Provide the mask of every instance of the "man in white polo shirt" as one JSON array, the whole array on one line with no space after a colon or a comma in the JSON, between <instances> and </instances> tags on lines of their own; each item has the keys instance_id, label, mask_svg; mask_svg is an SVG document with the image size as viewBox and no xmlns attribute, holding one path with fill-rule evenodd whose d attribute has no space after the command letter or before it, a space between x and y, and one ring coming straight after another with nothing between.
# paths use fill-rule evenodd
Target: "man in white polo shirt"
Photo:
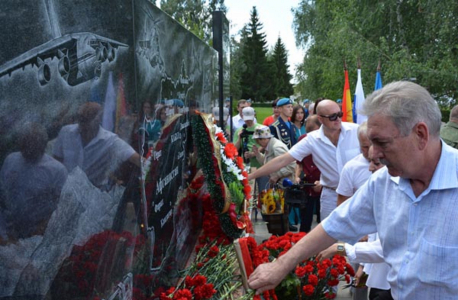
<instances>
[{"instance_id":1,"label":"man in white polo shirt","mask_svg":"<svg viewBox=\"0 0 458 300\"><path fill-rule=\"evenodd\" d=\"M237 129L241 128L245 123L243 119L242 114L243 108L247 107L248 105L246 100L244 99L242 99L238 101L237 106L237 111L239 112L237 115L233 116L231 120L232 122L233 132L237 131Z\"/></svg>"},{"instance_id":2,"label":"man in white polo shirt","mask_svg":"<svg viewBox=\"0 0 458 300\"><path fill-rule=\"evenodd\" d=\"M320 169L321 173L320 183L323 187L320 201L321 203L321 216L322 220L328 216L336 206L337 197L336 190L340 177L340 173L346 163L360 153L357 131L358 125L341 121L342 113L339 106L333 100L322 100L317 107L317 114L322 125L319 130L310 133L303 139L291 148L289 152L273 160L253 173L249 175L249 180L269 174L283 167L296 160L300 161L305 157L312 154L315 165Z\"/></svg>"},{"instance_id":3,"label":"man in white polo shirt","mask_svg":"<svg viewBox=\"0 0 458 300\"><path fill-rule=\"evenodd\" d=\"M371 144L367 136L367 123L365 122L358 127L358 136L361 153L346 164L345 165L340 175L340 180L336 191L338 195L337 202L337 206L338 206L353 195L367 180L371 175L369 168L370 163L369 158L369 148Z\"/></svg>"}]
</instances>

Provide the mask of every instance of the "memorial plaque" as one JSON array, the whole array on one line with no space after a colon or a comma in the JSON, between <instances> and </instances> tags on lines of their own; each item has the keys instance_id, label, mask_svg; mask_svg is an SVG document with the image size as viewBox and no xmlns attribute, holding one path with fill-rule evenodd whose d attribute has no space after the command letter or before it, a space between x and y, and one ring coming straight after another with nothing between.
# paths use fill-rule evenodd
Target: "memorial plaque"
<instances>
[{"instance_id":1,"label":"memorial plaque","mask_svg":"<svg viewBox=\"0 0 458 300\"><path fill-rule=\"evenodd\" d=\"M0 299L87 299L91 297L131 299L133 290L151 294L153 288L173 286L178 271L184 267L194 248L202 220L202 210L195 190L190 197L188 185L197 174L197 165L190 121L195 110L211 112L210 102L218 96L217 75L217 52L188 31L147 0L39 0L5 0L0 3L0 185Z\"/></svg>"}]
</instances>

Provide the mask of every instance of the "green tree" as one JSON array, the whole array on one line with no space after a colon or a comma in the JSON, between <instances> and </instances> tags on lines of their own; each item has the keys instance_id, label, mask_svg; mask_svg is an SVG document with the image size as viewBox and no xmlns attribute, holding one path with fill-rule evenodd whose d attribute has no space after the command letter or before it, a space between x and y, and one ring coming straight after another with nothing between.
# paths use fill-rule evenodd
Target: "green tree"
<instances>
[{"instance_id":1,"label":"green tree","mask_svg":"<svg viewBox=\"0 0 458 300\"><path fill-rule=\"evenodd\" d=\"M253 7L251 14L250 21L244 28L241 39L242 49L242 58L244 66L241 75L241 82L242 98L251 98L259 102L263 102L269 99L268 96L270 84L268 80L269 72L269 65L267 58L266 36L262 31L263 26L258 17L256 7Z\"/></svg>"},{"instance_id":2,"label":"green tree","mask_svg":"<svg viewBox=\"0 0 458 300\"><path fill-rule=\"evenodd\" d=\"M212 14L214 10L228 11L224 4L224 0L160 0L161 9L183 25L186 28L192 32L197 36L210 44L212 37Z\"/></svg>"},{"instance_id":3,"label":"green tree","mask_svg":"<svg viewBox=\"0 0 458 300\"><path fill-rule=\"evenodd\" d=\"M270 59L272 66L272 71L271 73L274 80L272 81L274 97L271 98L279 97L283 96L288 97L294 93L293 86L290 82L293 76L289 72L289 66L287 62L287 51L279 36L274 47L273 52Z\"/></svg>"},{"instance_id":4,"label":"green tree","mask_svg":"<svg viewBox=\"0 0 458 300\"><path fill-rule=\"evenodd\" d=\"M230 93L233 97L233 99L241 99L242 95L241 80L241 75L245 67L242 58L242 50L243 44L235 40L234 37L231 37L231 45L230 68Z\"/></svg>"},{"instance_id":5,"label":"green tree","mask_svg":"<svg viewBox=\"0 0 458 300\"><path fill-rule=\"evenodd\" d=\"M458 37L458 2L451 0L436 1L426 0L383 0L379 1L359 0L346 0L338 1L328 0L312 1L302 0L298 8L293 9L296 43L308 50L296 75L299 80L298 86L302 94L310 98L322 96L334 99L342 96L343 80L343 60L347 62L352 90L356 80L356 69L358 57L361 58L364 89L367 93L373 89L376 66L381 60L383 79L385 83L397 80L412 80L425 87L442 103L453 105L458 95L456 70L458 66L458 47L456 42Z\"/></svg>"}]
</instances>

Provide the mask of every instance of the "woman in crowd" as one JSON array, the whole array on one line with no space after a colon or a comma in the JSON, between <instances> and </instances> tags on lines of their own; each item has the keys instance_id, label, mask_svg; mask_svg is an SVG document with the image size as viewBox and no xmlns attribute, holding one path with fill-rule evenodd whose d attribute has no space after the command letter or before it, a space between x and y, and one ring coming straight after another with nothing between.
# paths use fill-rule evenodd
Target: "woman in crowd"
<instances>
[{"instance_id":1,"label":"woman in crowd","mask_svg":"<svg viewBox=\"0 0 458 300\"><path fill-rule=\"evenodd\" d=\"M295 132L296 134L296 140L298 140L300 136L301 136L306 133L305 126L305 108L299 105L295 105L293 109L292 118L291 116L291 121L297 129Z\"/></svg>"}]
</instances>

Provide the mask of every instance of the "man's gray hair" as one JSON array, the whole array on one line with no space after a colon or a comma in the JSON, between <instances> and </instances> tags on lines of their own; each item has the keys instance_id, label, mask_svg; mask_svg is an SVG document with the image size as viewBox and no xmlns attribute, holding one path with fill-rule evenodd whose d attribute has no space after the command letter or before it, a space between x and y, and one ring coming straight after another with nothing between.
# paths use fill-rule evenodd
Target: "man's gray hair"
<instances>
[{"instance_id":1,"label":"man's gray hair","mask_svg":"<svg viewBox=\"0 0 458 300\"><path fill-rule=\"evenodd\" d=\"M361 135L367 136L367 123L366 121L361 124L360 125L357 130L358 138Z\"/></svg>"},{"instance_id":2,"label":"man's gray hair","mask_svg":"<svg viewBox=\"0 0 458 300\"><path fill-rule=\"evenodd\" d=\"M377 114L381 114L390 117L402 136L406 136L410 134L412 129L419 122L423 122L427 124L430 136L439 137L441 124L441 113L437 104L426 89L417 84L406 81L397 81L389 84L379 90L375 91L367 97L363 105L362 114L366 115L368 118Z\"/></svg>"}]
</instances>

